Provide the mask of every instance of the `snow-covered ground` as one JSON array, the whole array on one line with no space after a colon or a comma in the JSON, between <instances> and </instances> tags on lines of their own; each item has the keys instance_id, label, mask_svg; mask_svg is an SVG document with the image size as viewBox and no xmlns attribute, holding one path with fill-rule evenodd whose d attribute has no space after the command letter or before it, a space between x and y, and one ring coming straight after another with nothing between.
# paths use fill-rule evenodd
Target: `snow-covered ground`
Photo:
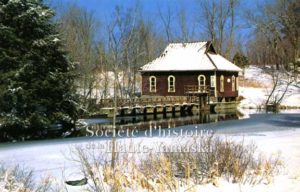
<instances>
[{"instance_id":1,"label":"snow-covered ground","mask_svg":"<svg viewBox=\"0 0 300 192\"><path fill-rule=\"evenodd\" d=\"M287 191L292 192L296 192L300 191L300 131L298 128L293 130L284 131L266 132L261 132L258 134L239 136L232 136L231 138L239 140L243 138L246 142L250 142L254 141L257 146L259 151L263 152L266 156L271 155L275 155L280 154L283 160L285 166L280 174L274 177L272 183L268 184L263 182L263 183L256 185L242 184L236 183L238 184L230 183L223 179L221 179L219 188L215 187L211 184L204 186L198 186L197 190L207 192L231 191L254 192L258 191L271 192L283 192Z\"/></svg>"},{"instance_id":2,"label":"snow-covered ground","mask_svg":"<svg viewBox=\"0 0 300 192\"><path fill-rule=\"evenodd\" d=\"M243 96L245 99L241 101L240 106L242 108L257 108L265 103L266 100L268 95L268 91L272 86L272 81L271 76L265 73L262 69L255 66L251 66L245 69L244 78L245 79L249 82L254 82L261 85L261 87L254 87L250 85L246 85L241 82L240 81L239 95ZM286 95L281 104L282 106L293 107L300 107L300 89L292 85L291 84L290 88L290 92Z\"/></svg>"},{"instance_id":3,"label":"snow-covered ground","mask_svg":"<svg viewBox=\"0 0 300 192\"><path fill-rule=\"evenodd\" d=\"M257 145L259 150L265 153L266 155L281 152L286 168L277 176L275 176L274 181L270 184L263 183L255 186L231 183L221 178L219 187L216 187L211 184L195 186L195 191L273 191L300 191L300 116L298 110L298 114L257 114L251 115L249 119L237 120L232 120L223 122L197 125L192 125L174 128L173 130L178 131L182 130L187 131L213 130L216 134L237 140L243 139L247 142L254 141ZM33 168L38 178L47 175L53 175L58 181L62 182L65 180L79 179L83 177L80 173L78 164L69 160L70 158L69 150L70 146L78 145L84 147L87 151L93 146L98 150L105 150L106 143L111 140L108 138L92 138L85 137L81 138L73 138L61 140L38 141L12 144L0 144L0 161L4 162L9 165L19 164L26 167ZM174 142L174 137L160 137L158 130L151 136L146 137L142 131L136 138L121 138L117 140L120 142L134 144L139 147L146 146L153 148L156 144L160 144L163 142L167 144ZM69 191L79 191L80 187L68 187Z\"/></svg>"},{"instance_id":4,"label":"snow-covered ground","mask_svg":"<svg viewBox=\"0 0 300 192\"><path fill-rule=\"evenodd\" d=\"M223 179L220 180L220 187L216 187L211 184L197 186L197 191L211 192L228 191L257 192L255 191L274 192L283 192L287 191L292 192L296 192L300 191L300 149L300 130L291 130L289 131L263 132L258 135L248 136L242 138L248 141L254 141L257 145L259 150L263 151L266 155L269 154L275 154L280 153L283 159L285 167L280 175L275 176L273 182L270 184L263 183L256 185L252 186L248 184L231 183ZM236 136L232 136L233 139L241 139Z\"/></svg>"}]
</instances>

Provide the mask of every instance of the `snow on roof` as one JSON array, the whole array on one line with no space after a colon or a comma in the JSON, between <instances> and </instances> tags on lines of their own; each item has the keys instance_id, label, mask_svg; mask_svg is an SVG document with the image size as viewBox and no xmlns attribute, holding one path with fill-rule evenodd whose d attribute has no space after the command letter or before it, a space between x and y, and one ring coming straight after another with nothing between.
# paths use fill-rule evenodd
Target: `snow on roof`
<instances>
[{"instance_id":1,"label":"snow on roof","mask_svg":"<svg viewBox=\"0 0 300 192\"><path fill-rule=\"evenodd\" d=\"M141 71L191 71L218 70L227 71L241 71L241 69L223 57L217 54L206 52L207 48L208 42L197 42L195 43L175 43L169 44L161 55L157 58L151 62L145 65L141 69Z\"/></svg>"},{"instance_id":2,"label":"snow on roof","mask_svg":"<svg viewBox=\"0 0 300 192\"><path fill-rule=\"evenodd\" d=\"M217 69L217 70L224 71L242 71L242 69L237 66L222 56L218 54L215 54L207 53L212 60L215 65Z\"/></svg>"}]
</instances>

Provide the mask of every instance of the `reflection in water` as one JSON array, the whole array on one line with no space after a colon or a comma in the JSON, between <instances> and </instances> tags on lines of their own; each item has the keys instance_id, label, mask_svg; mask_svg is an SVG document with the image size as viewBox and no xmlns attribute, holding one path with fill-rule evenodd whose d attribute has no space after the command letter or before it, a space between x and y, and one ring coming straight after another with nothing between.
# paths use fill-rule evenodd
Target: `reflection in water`
<instances>
[{"instance_id":1,"label":"reflection in water","mask_svg":"<svg viewBox=\"0 0 300 192\"><path fill-rule=\"evenodd\" d=\"M180 113L173 115L164 117L163 114L158 114L155 118L153 115L128 117L117 118L117 130L121 129L128 130L136 129L141 130L146 130L150 128L173 128L186 125L201 124L216 122L230 120L237 120L242 118L245 116L241 112L237 111L220 113L216 114L204 113L199 113L183 117L180 116ZM112 122L108 123L94 124L88 125L91 130L112 130Z\"/></svg>"}]
</instances>

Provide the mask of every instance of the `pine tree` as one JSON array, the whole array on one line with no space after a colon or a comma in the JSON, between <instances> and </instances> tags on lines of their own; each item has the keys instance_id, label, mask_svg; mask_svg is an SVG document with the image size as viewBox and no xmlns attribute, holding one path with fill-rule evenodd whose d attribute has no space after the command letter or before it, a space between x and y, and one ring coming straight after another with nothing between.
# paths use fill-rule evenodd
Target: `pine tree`
<instances>
[{"instance_id":1,"label":"pine tree","mask_svg":"<svg viewBox=\"0 0 300 192\"><path fill-rule=\"evenodd\" d=\"M67 55L63 48L60 38L52 19L55 13L45 5L42 0L0 0L0 125L0 140L8 137L13 138L28 136L39 136L54 124L61 124L64 129L72 128L78 116L78 104L77 95L75 94L73 64L68 60Z\"/></svg>"},{"instance_id":2,"label":"pine tree","mask_svg":"<svg viewBox=\"0 0 300 192\"><path fill-rule=\"evenodd\" d=\"M238 66L242 68L244 68L248 66L249 64L248 58L241 53L239 52L238 52L234 55L233 60L233 62Z\"/></svg>"}]
</instances>

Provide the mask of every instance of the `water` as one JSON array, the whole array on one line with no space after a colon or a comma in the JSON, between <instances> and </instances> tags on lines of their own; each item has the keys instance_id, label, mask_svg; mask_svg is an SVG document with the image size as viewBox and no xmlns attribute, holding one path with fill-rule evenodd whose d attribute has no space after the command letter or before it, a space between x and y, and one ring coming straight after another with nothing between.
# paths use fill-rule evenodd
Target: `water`
<instances>
[{"instance_id":1,"label":"water","mask_svg":"<svg viewBox=\"0 0 300 192\"><path fill-rule=\"evenodd\" d=\"M204 113L198 113L193 115L181 116L178 114L174 117L169 116L165 117L161 114L154 118L153 115L144 116L140 116L128 117L117 118L116 125L116 129L121 130L125 130L129 129L130 130L134 129L141 130L146 130L152 127L169 128L175 128L180 126L189 125L202 124L213 123L230 120L237 120L247 118L244 114L238 111L231 111L233 112L220 113L216 114ZM112 120L106 119L107 120L99 119L86 119L82 120L89 124L89 130L105 130L112 129ZM79 135L82 136L87 135L86 128L83 128Z\"/></svg>"},{"instance_id":2,"label":"water","mask_svg":"<svg viewBox=\"0 0 300 192\"><path fill-rule=\"evenodd\" d=\"M258 134L270 131L278 131L300 129L300 113L284 114L253 114L248 118L238 113L231 113L227 114L220 114L210 115L208 114L196 116L180 117L172 119L168 118L166 119L150 120L144 121L137 118L135 120L128 118L118 120L118 125L131 128L138 127L141 129L146 129L149 127L156 127L169 128L175 130L190 130L201 129L212 130L217 133L222 134ZM70 178L79 174L79 166L74 161L70 161L71 155L70 148L75 145L88 146L90 142L104 143L112 139L109 137L83 137L57 139L38 141L29 141L18 143L4 143L0 144L0 162L4 163L8 166L19 165L33 169L37 179L48 174L52 175L63 180L63 177ZM165 138L160 138L158 134L158 130L155 130L152 137L146 137L141 130L135 137L130 139L137 143L141 142L148 143L149 146L154 142L167 139ZM86 121L92 126L100 127L107 126L111 126L110 120L90 119ZM117 140L127 142L128 138L120 138Z\"/></svg>"}]
</instances>

